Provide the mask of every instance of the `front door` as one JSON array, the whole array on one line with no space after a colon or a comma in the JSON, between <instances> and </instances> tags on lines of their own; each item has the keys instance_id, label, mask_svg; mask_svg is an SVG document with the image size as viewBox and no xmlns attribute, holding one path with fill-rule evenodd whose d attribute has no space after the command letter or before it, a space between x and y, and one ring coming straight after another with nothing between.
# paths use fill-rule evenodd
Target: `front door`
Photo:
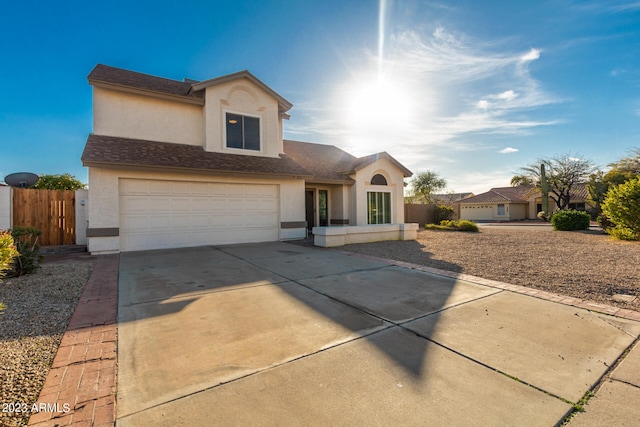
<instances>
[{"instance_id":1,"label":"front door","mask_svg":"<svg viewBox=\"0 0 640 427\"><path fill-rule=\"evenodd\" d=\"M310 231L315 225L314 190L305 190L305 207L307 227Z\"/></svg>"}]
</instances>

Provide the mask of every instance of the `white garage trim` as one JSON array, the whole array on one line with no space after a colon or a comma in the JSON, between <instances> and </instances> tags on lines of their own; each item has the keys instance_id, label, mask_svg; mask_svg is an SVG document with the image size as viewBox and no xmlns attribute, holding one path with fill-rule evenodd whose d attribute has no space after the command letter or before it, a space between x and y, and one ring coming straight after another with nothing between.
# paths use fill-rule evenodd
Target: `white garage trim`
<instances>
[{"instance_id":1,"label":"white garage trim","mask_svg":"<svg viewBox=\"0 0 640 427\"><path fill-rule=\"evenodd\" d=\"M257 184L136 179L119 179L119 199L120 251L128 251L251 242L279 241L279 189L277 184Z\"/></svg>"}]
</instances>

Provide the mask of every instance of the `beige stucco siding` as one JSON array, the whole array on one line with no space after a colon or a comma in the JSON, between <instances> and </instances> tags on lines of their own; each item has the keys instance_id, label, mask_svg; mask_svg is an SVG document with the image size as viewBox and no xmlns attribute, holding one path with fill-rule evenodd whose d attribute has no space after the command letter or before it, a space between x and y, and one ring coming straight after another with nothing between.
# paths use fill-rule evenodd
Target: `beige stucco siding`
<instances>
[{"instance_id":1,"label":"beige stucco siding","mask_svg":"<svg viewBox=\"0 0 640 427\"><path fill-rule=\"evenodd\" d=\"M476 204L470 203L460 204L460 218L473 221L505 221L526 219L528 205L524 203L480 203ZM499 214L498 205L504 205L504 214Z\"/></svg>"},{"instance_id":2,"label":"beige stucco siding","mask_svg":"<svg viewBox=\"0 0 640 427\"><path fill-rule=\"evenodd\" d=\"M460 207L460 218L465 220L478 221L487 221L494 220L494 206L489 204L462 204Z\"/></svg>"},{"instance_id":3,"label":"beige stucco siding","mask_svg":"<svg viewBox=\"0 0 640 427\"><path fill-rule=\"evenodd\" d=\"M520 203L513 203L509 205L510 215L510 219L512 220L516 220L527 219L527 216L528 204Z\"/></svg>"},{"instance_id":4,"label":"beige stucco siding","mask_svg":"<svg viewBox=\"0 0 640 427\"><path fill-rule=\"evenodd\" d=\"M351 225L368 225L367 198L367 192L389 192L391 195L391 223L400 224L404 223L404 178L403 174L392 162L385 158L379 160L370 164L359 170L352 177L356 182L351 188L351 199L354 205L351 209L351 218L355 219L355 224L351 223ZM371 178L377 174L381 174L386 178L387 182L386 186L371 185Z\"/></svg>"},{"instance_id":5,"label":"beige stucco siding","mask_svg":"<svg viewBox=\"0 0 640 427\"><path fill-rule=\"evenodd\" d=\"M222 152L269 157L278 157L283 151L281 120L279 116L277 101L271 96L247 79L240 79L218 85L211 86L206 88L204 113L206 130L206 150L212 152ZM261 151L226 148L226 132L225 117L227 112L260 118L261 146Z\"/></svg>"},{"instance_id":6,"label":"beige stucco siding","mask_svg":"<svg viewBox=\"0 0 640 427\"><path fill-rule=\"evenodd\" d=\"M204 146L204 123L202 106L116 91L98 87L93 88L94 134L164 142Z\"/></svg>"}]
</instances>

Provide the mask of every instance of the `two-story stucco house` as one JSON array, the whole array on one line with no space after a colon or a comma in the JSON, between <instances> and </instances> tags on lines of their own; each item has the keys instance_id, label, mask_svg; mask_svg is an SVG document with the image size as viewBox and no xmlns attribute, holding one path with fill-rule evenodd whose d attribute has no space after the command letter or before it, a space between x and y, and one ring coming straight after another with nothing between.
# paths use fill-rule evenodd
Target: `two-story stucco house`
<instances>
[{"instance_id":1,"label":"two-story stucco house","mask_svg":"<svg viewBox=\"0 0 640 427\"><path fill-rule=\"evenodd\" d=\"M357 158L334 146L283 140L283 120L293 105L247 71L203 81L176 81L98 64L87 77L93 88L93 132L88 138L82 157L83 164L89 168L90 197L87 234L89 252L98 253L305 238L308 229L315 226L316 236L323 236L319 244L329 246L351 241L379 240L385 238L416 238L412 228L404 226L403 197L404 179L412 173L386 152ZM347 234L358 236L349 241Z\"/></svg>"}]
</instances>

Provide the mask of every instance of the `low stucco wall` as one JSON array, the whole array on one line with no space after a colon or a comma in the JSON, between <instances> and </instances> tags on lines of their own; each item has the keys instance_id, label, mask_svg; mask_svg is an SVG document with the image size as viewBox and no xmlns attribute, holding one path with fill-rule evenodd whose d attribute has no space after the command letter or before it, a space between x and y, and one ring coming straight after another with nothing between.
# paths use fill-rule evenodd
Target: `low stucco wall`
<instances>
[{"instance_id":1,"label":"low stucco wall","mask_svg":"<svg viewBox=\"0 0 640 427\"><path fill-rule=\"evenodd\" d=\"M87 245L87 240L86 231L88 227L88 212L89 194L88 190L76 190L75 197L75 206L76 238L76 245Z\"/></svg>"},{"instance_id":2,"label":"low stucco wall","mask_svg":"<svg viewBox=\"0 0 640 427\"><path fill-rule=\"evenodd\" d=\"M12 197L11 188L7 186L0 186L0 230L5 230L11 228L11 224L12 220L11 216L12 210Z\"/></svg>"},{"instance_id":3,"label":"low stucco wall","mask_svg":"<svg viewBox=\"0 0 640 427\"><path fill-rule=\"evenodd\" d=\"M408 223L406 224L393 224L339 227L313 227L314 241L314 245L322 247L331 247L342 246L346 244L363 243L390 240L415 240L417 237L418 223Z\"/></svg>"}]
</instances>

